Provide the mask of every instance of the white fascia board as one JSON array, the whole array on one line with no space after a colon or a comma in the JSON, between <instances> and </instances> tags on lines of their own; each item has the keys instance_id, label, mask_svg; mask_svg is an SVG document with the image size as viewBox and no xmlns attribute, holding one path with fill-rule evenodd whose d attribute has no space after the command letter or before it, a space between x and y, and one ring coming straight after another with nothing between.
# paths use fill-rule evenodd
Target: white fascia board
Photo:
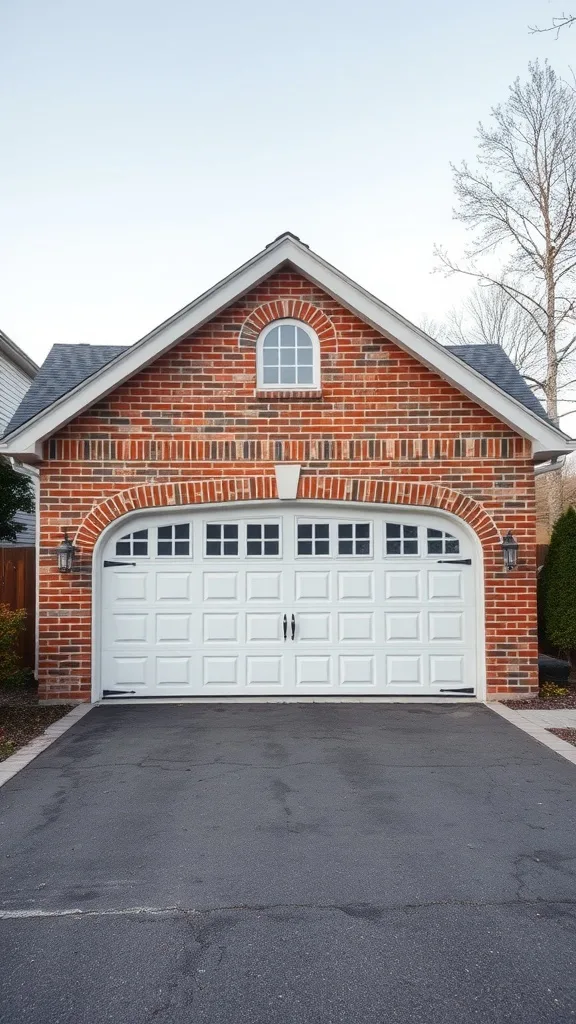
<instances>
[{"instance_id":1,"label":"white fascia board","mask_svg":"<svg viewBox=\"0 0 576 1024\"><path fill-rule=\"evenodd\" d=\"M555 451L559 453L571 451L573 447L567 436L501 390L421 330L315 254L292 236L285 235L274 241L267 248L154 330L45 410L13 432L0 445L0 451L20 457L37 458L38 446L60 428L149 364L187 335L191 334L286 263L290 263L305 276L361 318L477 403L487 409L521 435L534 441L534 453Z\"/></svg>"}]
</instances>

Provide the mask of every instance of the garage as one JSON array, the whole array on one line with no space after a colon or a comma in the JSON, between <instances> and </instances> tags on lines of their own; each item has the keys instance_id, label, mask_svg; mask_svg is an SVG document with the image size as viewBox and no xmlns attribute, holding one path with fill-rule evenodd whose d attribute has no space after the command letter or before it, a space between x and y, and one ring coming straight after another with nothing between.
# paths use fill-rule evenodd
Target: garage
<instances>
[{"instance_id":1,"label":"garage","mask_svg":"<svg viewBox=\"0 0 576 1024\"><path fill-rule=\"evenodd\" d=\"M471 533L454 516L421 509L316 503L259 503L255 505L209 506L186 510L165 509L125 516L103 535L96 564L94 632L95 642L95 698L383 696L472 697L478 690L480 560Z\"/></svg>"}]
</instances>

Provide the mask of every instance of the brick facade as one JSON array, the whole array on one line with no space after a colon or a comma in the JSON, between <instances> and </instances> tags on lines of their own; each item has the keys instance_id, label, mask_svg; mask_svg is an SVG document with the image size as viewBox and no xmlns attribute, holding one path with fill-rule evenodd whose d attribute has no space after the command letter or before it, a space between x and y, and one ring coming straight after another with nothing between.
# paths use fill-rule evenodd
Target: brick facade
<instances>
[{"instance_id":1,"label":"brick facade","mask_svg":"<svg viewBox=\"0 0 576 1024\"><path fill-rule=\"evenodd\" d=\"M296 273L281 271L92 407L46 442L41 473L40 627L40 685L42 698L89 700L91 689L91 607L92 549L103 527L130 509L275 497L274 464L294 460L303 466L298 497L394 503L449 509L469 523L481 540L484 556L487 680L489 698L505 693L525 693L537 686L535 578L535 505L531 444ZM256 390L255 350L258 333L268 322L285 316L303 320L315 328L321 343L322 392L274 393ZM76 540L79 560L73 575L58 574L54 553L65 527ZM512 574L504 571L498 542L510 528L520 543L520 564Z\"/></svg>"}]
</instances>

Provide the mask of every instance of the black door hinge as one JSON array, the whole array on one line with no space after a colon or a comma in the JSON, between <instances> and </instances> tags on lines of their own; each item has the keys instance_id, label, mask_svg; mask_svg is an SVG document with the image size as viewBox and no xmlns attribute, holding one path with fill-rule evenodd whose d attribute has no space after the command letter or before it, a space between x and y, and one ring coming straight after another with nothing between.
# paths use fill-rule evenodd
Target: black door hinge
<instances>
[{"instance_id":1,"label":"black door hinge","mask_svg":"<svg viewBox=\"0 0 576 1024\"><path fill-rule=\"evenodd\" d=\"M442 689L438 692L443 693L451 693L458 694L456 693L465 694L474 694L474 687L465 687L463 688L452 688Z\"/></svg>"},{"instance_id":2,"label":"black door hinge","mask_svg":"<svg viewBox=\"0 0 576 1024\"><path fill-rule=\"evenodd\" d=\"M460 564L471 565L472 561L471 557L466 559L444 559L438 560L437 559L438 563L447 564Z\"/></svg>"},{"instance_id":3,"label":"black door hinge","mask_svg":"<svg viewBox=\"0 0 576 1024\"><path fill-rule=\"evenodd\" d=\"M135 566L137 564L134 562L121 561L103 560L103 567L121 566L125 566L127 565L131 566Z\"/></svg>"},{"instance_id":4,"label":"black door hinge","mask_svg":"<svg viewBox=\"0 0 576 1024\"><path fill-rule=\"evenodd\" d=\"M136 691L131 691L125 690L119 691L115 690L103 689L102 693L103 697L107 697L118 696L127 694L132 695L136 694Z\"/></svg>"}]
</instances>

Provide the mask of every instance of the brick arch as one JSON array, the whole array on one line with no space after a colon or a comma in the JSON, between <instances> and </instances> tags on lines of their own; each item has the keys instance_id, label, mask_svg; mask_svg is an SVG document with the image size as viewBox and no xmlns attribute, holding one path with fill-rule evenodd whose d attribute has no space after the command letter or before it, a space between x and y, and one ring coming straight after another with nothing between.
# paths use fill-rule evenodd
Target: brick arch
<instances>
[{"instance_id":1,"label":"brick arch","mask_svg":"<svg viewBox=\"0 0 576 1024\"><path fill-rule=\"evenodd\" d=\"M273 321L286 318L299 320L310 326L316 333L321 343L328 340L336 341L336 331L332 322L322 309L306 301L300 299L287 297L275 300L262 304L251 311L242 326L239 337L241 346L247 347L255 344L258 337L264 328Z\"/></svg>"},{"instance_id":2,"label":"brick arch","mask_svg":"<svg viewBox=\"0 0 576 1024\"><path fill-rule=\"evenodd\" d=\"M98 504L87 514L77 530L75 543L83 554L90 554L99 536L108 525L125 514L135 510L211 503L275 499L277 495L275 477L271 474L250 477L217 478L157 483L137 486L117 493ZM309 475L303 474L300 480L298 498L304 500L349 501L432 508L450 512L468 524L477 535L486 553L494 554L494 546L500 544L500 535L494 522L483 506L463 493L438 485L391 481L383 479Z\"/></svg>"}]
</instances>

